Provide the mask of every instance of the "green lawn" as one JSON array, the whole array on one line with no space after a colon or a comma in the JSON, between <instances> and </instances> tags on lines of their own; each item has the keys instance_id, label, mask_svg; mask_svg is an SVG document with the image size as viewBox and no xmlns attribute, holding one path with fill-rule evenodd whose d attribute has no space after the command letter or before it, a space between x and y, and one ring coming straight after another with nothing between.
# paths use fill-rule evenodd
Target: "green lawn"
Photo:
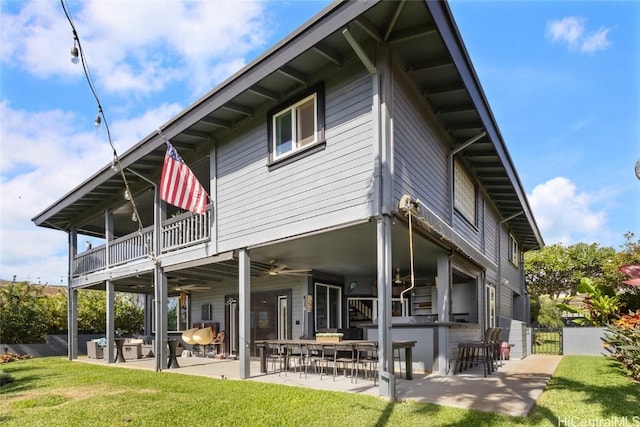
<instances>
[{"instance_id":1,"label":"green lawn","mask_svg":"<svg viewBox=\"0 0 640 427\"><path fill-rule=\"evenodd\" d=\"M391 403L376 397L298 388L247 381L222 380L163 372L153 372L69 362L62 358L41 358L3 364L0 369L14 376L15 381L0 388L0 426L25 426L253 426L289 425L302 426L466 426L559 425L558 420L570 426L591 419L626 419L633 426L633 416L640 416L640 385L629 380L606 358L567 356L563 360L549 386L528 418L519 418L419 403Z\"/></svg>"}]
</instances>

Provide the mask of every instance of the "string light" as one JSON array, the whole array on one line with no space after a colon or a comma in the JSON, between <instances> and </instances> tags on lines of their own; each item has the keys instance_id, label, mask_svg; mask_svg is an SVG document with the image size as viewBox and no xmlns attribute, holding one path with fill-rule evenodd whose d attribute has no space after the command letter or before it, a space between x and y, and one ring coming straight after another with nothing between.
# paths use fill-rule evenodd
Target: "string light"
<instances>
[{"instance_id":1,"label":"string light","mask_svg":"<svg viewBox=\"0 0 640 427\"><path fill-rule=\"evenodd\" d=\"M75 64L78 64L79 62L79 53L75 40L74 41L74 45L71 49L71 62Z\"/></svg>"},{"instance_id":2,"label":"string light","mask_svg":"<svg viewBox=\"0 0 640 427\"><path fill-rule=\"evenodd\" d=\"M143 225L138 219L140 218L134 198L132 197L128 182L115 147L112 140L110 130L99 98L91 77L79 36L78 36L75 25L69 13L65 4L65 0L60 0L63 11L71 27L74 41L74 45L71 50L71 62L76 63L81 62L86 80L98 106L98 114L94 121L94 125L97 129L104 123L108 141L113 151L113 158L111 168L113 171L119 173L123 180L126 192L129 196L133 211L132 220L138 222L138 233L143 234ZM154 254L150 254L153 259L155 259Z\"/></svg>"}]
</instances>

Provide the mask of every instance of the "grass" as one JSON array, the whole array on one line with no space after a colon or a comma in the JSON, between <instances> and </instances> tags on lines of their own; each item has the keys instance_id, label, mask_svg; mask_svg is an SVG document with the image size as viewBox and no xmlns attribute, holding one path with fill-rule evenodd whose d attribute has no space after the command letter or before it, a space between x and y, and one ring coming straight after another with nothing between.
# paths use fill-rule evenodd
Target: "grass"
<instances>
[{"instance_id":1,"label":"grass","mask_svg":"<svg viewBox=\"0 0 640 427\"><path fill-rule=\"evenodd\" d=\"M527 419L413 402L391 403L378 397L306 389L247 381L224 380L162 372L154 372L70 362L62 358L39 358L0 365L15 381L0 387L0 425L9 426L191 426L195 425L272 426L302 425L307 426L426 426L505 426L520 425L559 426L558 419L567 425L589 419L609 419L626 417L633 426L633 416L640 416L640 385L630 380L608 359L600 357L566 356L537 405Z\"/></svg>"}]
</instances>

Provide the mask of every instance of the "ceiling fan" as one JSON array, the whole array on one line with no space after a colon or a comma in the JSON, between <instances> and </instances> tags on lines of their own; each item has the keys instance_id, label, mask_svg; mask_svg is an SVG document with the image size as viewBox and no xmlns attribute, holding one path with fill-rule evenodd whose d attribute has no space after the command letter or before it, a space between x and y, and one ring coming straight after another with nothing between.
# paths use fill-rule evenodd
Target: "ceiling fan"
<instances>
[{"instance_id":1,"label":"ceiling fan","mask_svg":"<svg viewBox=\"0 0 640 427\"><path fill-rule=\"evenodd\" d=\"M264 274L270 276L277 276L281 275L294 276L309 276L311 269L289 269L286 264L278 264L276 260L271 260L268 266L265 266L264 270Z\"/></svg>"},{"instance_id":2,"label":"ceiling fan","mask_svg":"<svg viewBox=\"0 0 640 427\"><path fill-rule=\"evenodd\" d=\"M193 284L187 285L181 285L179 284L173 288L173 290L181 292L188 292L190 291L195 292L203 290L210 290L211 288L205 286L201 286Z\"/></svg>"},{"instance_id":3,"label":"ceiling fan","mask_svg":"<svg viewBox=\"0 0 640 427\"><path fill-rule=\"evenodd\" d=\"M394 279L393 284L394 285L410 284L411 278L411 274L401 276L400 272L400 268L396 268L396 274ZM428 278L424 278L414 277L414 282L418 285L427 285L432 283Z\"/></svg>"}]
</instances>

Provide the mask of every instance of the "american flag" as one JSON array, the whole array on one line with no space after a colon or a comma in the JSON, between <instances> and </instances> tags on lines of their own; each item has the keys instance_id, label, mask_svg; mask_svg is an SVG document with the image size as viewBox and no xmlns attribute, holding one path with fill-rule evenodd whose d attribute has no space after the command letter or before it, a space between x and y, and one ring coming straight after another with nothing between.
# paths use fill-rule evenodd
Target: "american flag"
<instances>
[{"instance_id":1,"label":"american flag","mask_svg":"<svg viewBox=\"0 0 640 427\"><path fill-rule=\"evenodd\" d=\"M186 164L169 141L165 140L167 147L160 183L160 197L168 203L186 210L201 214L206 214L209 197L206 191L191 170Z\"/></svg>"}]
</instances>

